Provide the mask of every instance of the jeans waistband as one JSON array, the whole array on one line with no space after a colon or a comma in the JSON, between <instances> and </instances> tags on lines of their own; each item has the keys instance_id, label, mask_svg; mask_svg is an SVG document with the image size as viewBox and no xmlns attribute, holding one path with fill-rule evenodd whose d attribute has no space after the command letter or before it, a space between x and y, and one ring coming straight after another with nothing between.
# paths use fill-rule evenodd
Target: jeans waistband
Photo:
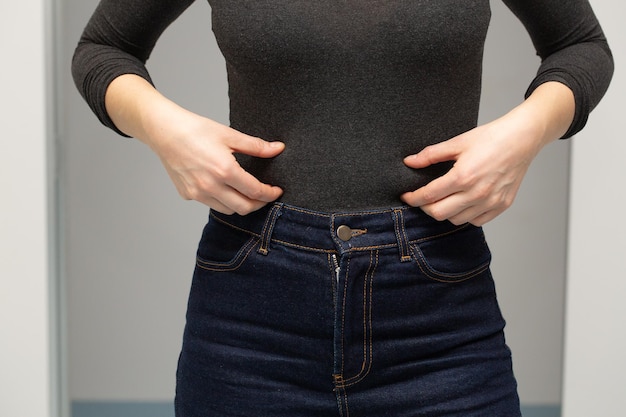
<instances>
[{"instance_id":1,"label":"jeans waistband","mask_svg":"<svg viewBox=\"0 0 626 417\"><path fill-rule=\"evenodd\" d=\"M447 221L440 222L430 217L418 208L404 206L366 211L325 213L292 206L280 202L271 204L257 211L247 215L226 215L212 210L210 217L234 228L260 237L261 241L258 251L266 255L270 249L270 243L287 245L313 251L339 253L387 247L398 247L401 260L406 261L410 260L409 244L447 234L470 225L457 226Z\"/></svg>"}]
</instances>

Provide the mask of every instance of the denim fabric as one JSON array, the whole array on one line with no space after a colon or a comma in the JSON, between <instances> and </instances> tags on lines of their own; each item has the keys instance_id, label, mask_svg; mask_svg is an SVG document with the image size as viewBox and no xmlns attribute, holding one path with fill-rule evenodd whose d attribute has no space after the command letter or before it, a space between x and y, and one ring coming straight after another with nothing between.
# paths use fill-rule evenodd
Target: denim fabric
<instances>
[{"instance_id":1,"label":"denim fabric","mask_svg":"<svg viewBox=\"0 0 626 417\"><path fill-rule=\"evenodd\" d=\"M248 216L226 215L212 212L200 243L188 307L187 322L177 376L176 417L355 417L404 416L520 417L520 411L510 353L503 336L504 323L496 299L494 285L489 268L490 254L481 228L435 221L418 209L403 207L367 212L325 214L276 203Z\"/></svg>"}]
</instances>

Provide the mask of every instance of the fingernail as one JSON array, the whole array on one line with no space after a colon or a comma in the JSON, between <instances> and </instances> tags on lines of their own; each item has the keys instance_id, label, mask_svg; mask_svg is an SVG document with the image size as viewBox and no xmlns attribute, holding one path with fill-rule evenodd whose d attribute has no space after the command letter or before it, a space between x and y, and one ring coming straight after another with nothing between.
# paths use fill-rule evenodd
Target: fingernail
<instances>
[{"instance_id":1,"label":"fingernail","mask_svg":"<svg viewBox=\"0 0 626 417\"><path fill-rule=\"evenodd\" d=\"M269 146L273 148L279 148L284 146L284 143L279 141L272 141L274 142L269 142Z\"/></svg>"}]
</instances>

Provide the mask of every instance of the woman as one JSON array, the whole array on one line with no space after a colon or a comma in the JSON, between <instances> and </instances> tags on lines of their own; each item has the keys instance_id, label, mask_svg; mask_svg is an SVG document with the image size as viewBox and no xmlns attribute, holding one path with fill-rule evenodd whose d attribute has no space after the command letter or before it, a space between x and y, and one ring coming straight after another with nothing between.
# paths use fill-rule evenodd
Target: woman
<instances>
[{"instance_id":1,"label":"woman","mask_svg":"<svg viewBox=\"0 0 626 417\"><path fill-rule=\"evenodd\" d=\"M547 142L577 133L608 86L612 70L612 56L587 0L504 0L527 28L543 61L523 103L495 121L477 127L483 45L490 16L488 0L386 1L210 0L213 30L227 63L231 126L224 126L179 107L154 89L144 65L159 35L193 0L102 0L85 30L75 54L73 69L77 86L100 119L118 133L140 139L156 152L183 198L204 202L212 211L200 242L177 377L176 416L520 416L519 401L489 267L490 255L480 227L511 205L530 162Z\"/></svg>"}]
</instances>

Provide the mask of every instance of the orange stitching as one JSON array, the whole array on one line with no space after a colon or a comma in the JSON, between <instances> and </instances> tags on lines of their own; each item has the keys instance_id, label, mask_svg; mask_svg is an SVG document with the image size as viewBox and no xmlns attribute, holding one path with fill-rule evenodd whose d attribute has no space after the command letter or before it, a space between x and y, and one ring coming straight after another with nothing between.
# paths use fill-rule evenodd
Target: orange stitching
<instances>
[{"instance_id":1,"label":"orange stitching","mask_svg":"<svg viewBox=\"0 0 626 417\"><path fill-rule=\"evenodd\" d=\"M364 379L371 371L373 360L373 339L372 316L373 284L373 279L379 260L379 253L377 250L373 269L372 266L372 255L370 252L370 265L366 273L365 283L369 283L369 294L368 293L366 284L364 287L364 359L361 370L357 375L347 379L342 379L341 383L343 388L355 385ZM366 294L369 295L369 305L366 310ZM367 370L365 371L365 366L367 362ZM362 374L363 371L366 373Z\"/></svg>"},{"instance_id":2,"label":"orange stitching","mask_svg":"<svg viewBox=\"0 0 626 417\"><path fill-rule=\"evenodd\" d=\"M341 374L342 376L344 372L345 358L345 347L344 343L345 339L345 319L346 305L347 289L349 273L350 263L351 259L352 258L348 257L346 267L346 272L345 277L343 298L342 307L342 319L341 342L341 352L342 356L341 367ZM343 376L340 377L343 381Z\"/></svg>"},{"instance_id":3,"label":"orange stitching","mask_svg":"<svg viewBox=\"0 0 626 417\"><path fill-rule=\"evenodd\" d=\"M347 405L347 394L345 390L340 386L336 386L334 390L336 393L336 401L338 406L339 416L341 417L345 417L349 416L349 411ZM338 375L334 375L336 384ZM343 412L345 408L345 413Z\"/></svg>"},{"instance_id":4,"label":"orange stitching","mask_svg":"<svg viewBox=\"0 0 626 417\"><path fill-rule=\"evenodd\" d=\"M486 271L489 267L489 260L470 271L462 273L452 274L448 274L436 271L429 265L421 251L416 250L417 254L415 258L417 265L425 276L436 281L444 283L459 283L472 278ZM433 274L440 276L433 276ZM452 278L456 276L457 278Z\"/></svg>"},{"instance_id":5,"label":"orange stitching","mask_svg":"<svg viewBox=\"0 0 626 417\"><path fill-rule=\"evenodd\" d=\"M398 246L398 244L396 243L391 243L387 244L377 245L371 246L357 247L353 247L346 250L349 252L359 252L375 250L382 249L394 248Z\"/></svg>"},{"instance_id":6,"label":"orange stitching","mask_svg":"<svg viewBox=\"0 0 626 417\"><path fill-rule=\"evenodd\" d=\"M349 417L350 415L348 402L347 393L345 389L343 389L344 398L344 402L346 413L346 417Z\"/></svg>"},{"instance_id":7,"label":"orange stitching","mask_svg":"<svg viewBox=\"0 0 626 417\"><path fill-rule=\"evenodd\" d=\"M250 239L250 240L238 253L238 254L233 261L229 263L223 264L223 267L218 267L219 263L209 262L201 259L197 257L196 261L196 265L200 268L210 271L221 272L233 271L239 268L243 263L249 256L251 252L257 244L258 240L254 239ZM240 258L240 254L245 250L248 245L250 246L245 253ZM210 267L211 264L214 267ZM227 267L233 265L229 268Z\"/></svg>"},{"instance_id":8,"label":"orange stitching","mask_svg":"<svg viewBox=\"0 0 626 417\"><path fill-rule=\"evenodd\" d=\"M404 258L405 250L404 246L405 242L405 235L401 236L399 228L400 223L404 223L403 221L402 212L398 210L394 210L393 215L394 225L394 229L396 236L397 241L401 260Z\"/></svg>"},{"instance_id":9,"label":"orange stitching","mask_svg":"<svg viewBox=\"0 0 626 417\"><path fill-rule=\"evenodd\" d=\"M268 226L271 232L276 221L278 210L279 212L279 206L274 205L271 209L270 213L266 217L266 219L261 233L262 235L262 240L261 245L258 251L264 255L265 255L269 252L268 249L269 241L271 241L271 236L268 236Z\"/></svg>"},{"instance_id":10,"label":"orange stitching","mask_svg":"<svg viewBox=\"0 0 626 417\"><path fill-rule=\"evenodd\" d=\"M270 241L282 244L288 246L315 252L328 253L337 253L336 249L328 249L312 247L297 244L278 239L271 238ZM446 232L417 239L408 241L409 246L418 243L437 238L449 235L466 228L471 225L468 223ZM357 252L382 249L397 247L398 243L388 243L390 244L385 244L361 247L353 247L346 250L349 252ZM252 231L240 227L232 224L216 216L212 212L209 216L217 221L234 229L260 238L261 235ZM332 230L334 230L335 219L332 216L331 221ZM286 209L293 210L294 208L282 207ZM336 242L334 235L332 239ZM299 211L306 212L302 210L294 210Z\"/></svg>"},{"instance_id":11,"label":"orange stitching","mask_svg":"<svg viewBox=\"0 0 626 417\"><path fill-rule=\"evenodd\" d=\"M438 234L425 237L421 238L411 241L411 243L415 243L422 242L428 240L445 236L449 235L466 228L471 225L468 223L465 224L457 227L449 231Z\"/></svg>"},{"instance_id":12,"label":"orange stitching","mask_svg":"<svg viewBox=\"0 0 626 417\"><path fill-rule=\"evenodd\" d=\"M272 239L273 242L282 244L286 246L297 248L309 251L321 253L334 254L338 253L337 250L333 249L329 249L317 248L300 245L293 243L277 239Z\"/></svg>"},{"instance_id":13,"label":"orange stitching","mask_svg":"<svg viewBox=\"0 0 626 417\"><path fill-rule=\"evenodd\" d=\"M405 261L410 260L410 255L408 252L408 236L407 236L405 224L403 216L401 216L402 220L401 224L402 232L402 244L401 261Z\"/></svg>"},{"instance_id":14,"label":"orange stitching","mask_svg":"<svg viewBox=\"0 0 626 417\"><path fill-rule=\"evenodd\" d=\"M236 230L250 234L260 238L262 236L259 234L254 232L234 225L212 214L209 215L214 218L217 221Z\"/></svg>"},{"instance_id":15,"label":"orange stitching","mask_svg":"<svg viewBox=\"0 0 626 417\"><path fill-rule=\"evenodd\" d=\"M369 281L368 283L370 271L372 267L372 254L370 251L370 259L368 267L364 278L363 289L363 329L364 333L363 338L363 351L364 359L362 367L363 369L365 366L365 362L367 358L367 352L368 348L367 345L367 338L368 334L367 323L368 308L367 301L367 292Z\"/></svg>"},{"instance_id":16,"label":"orange stitching","mask_svg":"<svg viewBox=\"0 0 626 417\"><path fill-rule=\"evenodd\" d=\"M316 252L327 253L337 253L336 249L329 249L310 247L289 242L278 239L271 239L271 242L276 242L288 246L298 248L305 250ZM261 235L246 229L239 227L227 222L224 220L217 217L213 216L215 220L225 225L234 229L242 232L247 233L258 238L261 238Z\"/></svg>"},{"instance_id":17,"label":"orange stitching","mask_svg":"<svg viewBox=\"0 0 626 417\"><path fill-rule=\"evenodd\" d=\"M344 417L344 410L343 401L341 397L342 393L342 391L340 390L338 390L337 395L337 400L338 404L339 412L340 417Z\"/></svg>"}]
</instances>

